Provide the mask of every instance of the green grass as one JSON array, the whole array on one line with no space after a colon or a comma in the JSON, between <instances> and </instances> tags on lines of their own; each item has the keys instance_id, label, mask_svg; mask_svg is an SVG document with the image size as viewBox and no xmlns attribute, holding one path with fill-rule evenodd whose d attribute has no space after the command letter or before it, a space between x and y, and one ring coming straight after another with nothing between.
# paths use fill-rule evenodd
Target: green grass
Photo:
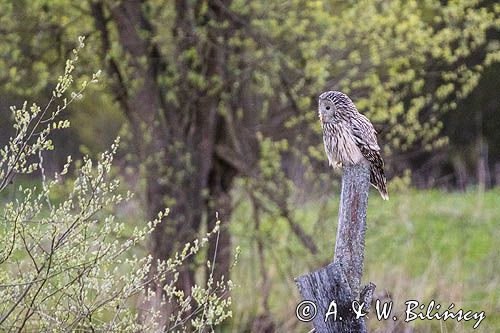
<instances>
[{"instance_id":1,"label":"green grass","mask_svg":"<svg viewBox=\"0 0 500 333\"><path fill-rule=\"evenodd\" d=\"M365 283L372 280L377 286L376 297L390 295L401 318L406 300L413 299L426 303L433 299L445 308L451 303L464 310L485 311L486 318L475 332L496 332L500 326L500 188L489 192L447 193L436 191L410 191L392 194L388 202L382 201L375 191L371 193L368 211L364 279ZM233 319L220 330L226 332L250 332L255 318L265 313L263 298L265 288L262 284L261 265L256 246L256 236L260 237L265 247L265 257L264 268L269 276L268 293L268 306L273 324L273 332L307 332L311 326L299 322L295 317L295 308L300 299L293 278L328 264L333 256L334 243L337 221L339 196L336 192L329 200L296 204L292 215L305 231L314 238L319 253L313 256L299 241L283 218L270 214L261 213L261 227L257 234L250 204L243 199L235 210L230 226L233 237L233 244L241 247L240 260L233 270L231 278L238 286L233 293ZM414 332L471 332L473 322L439 321L417 321L411 323ZM117 219L128 219L130 228L144 220L138 200L117 209ZM371 318L370 327L373 332L397 331L410 325L397 321L379 322ZM3 201L13 197L9 190L0 196ZM141 255L145 253L145 248L139 247L136 252ZM33 185L29 180L21 180L23 185Z\"/></svg>"},{"instance_id":2,"label":"green grass","mask_svg":"<svg viewBox=\"0 0 500 333\"><path fill-rule=\"evenodd\" d=\"M372 191L368 209L364 281L373 281L377 286L376 296L381 297L387 294L391 296L399 316L403 318L405 300L414 299L427 304L432 298L445 309L452 303L465 310L485 311L486 316L476 332L494 332L500 325L500 189L487 192L447 193L436 191L410 191L392 195L390 201L384 202ZM336 231L338 196L334 196L324 204L317 202L298 205L295 217L306 231L314 237L320 253L314 256L303 248L284 220L268 215L264 216L260 234L265 244L265 266L270 278L269 305L275 325L274 329L279 332L306 332L311 326L297 322L294 313L299 297L293 278L327 264L332 258ZM232 276L233 280L241 287L233 295L234 317L231 332L250 331L249 323L254 317L263 313L262 300L262 282L255 242L256 234L250 208L243 203L235 212L231 226L234 236L234 244L239 244L242 249L241 259ZM475 321L427 321L417 320L410 323L377 321L372 319L370 325L372 331L385 332L395 325L400 329L411 325L415 332L470 332Z\"/></svg>"}]
</instances>

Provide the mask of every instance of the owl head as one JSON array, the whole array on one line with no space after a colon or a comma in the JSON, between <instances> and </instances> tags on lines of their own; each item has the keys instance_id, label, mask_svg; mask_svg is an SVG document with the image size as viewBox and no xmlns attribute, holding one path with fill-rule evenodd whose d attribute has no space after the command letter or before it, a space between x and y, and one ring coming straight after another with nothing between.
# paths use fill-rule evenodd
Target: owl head
<instances>
[{"instance_id":1,"label":"owl head","mask_svg":"<svg viewBox=\"0 0 500 333\"><path fill-rule=\"evenodd\" d=\"M349 114L356 110L354 105L350 98L345 94L341 92L337 91L329 91L322 93L319 97L319 101L318 110L320 119L324 123L339 122L343 120L348 120Z\"/></svg>"}]
</instances>

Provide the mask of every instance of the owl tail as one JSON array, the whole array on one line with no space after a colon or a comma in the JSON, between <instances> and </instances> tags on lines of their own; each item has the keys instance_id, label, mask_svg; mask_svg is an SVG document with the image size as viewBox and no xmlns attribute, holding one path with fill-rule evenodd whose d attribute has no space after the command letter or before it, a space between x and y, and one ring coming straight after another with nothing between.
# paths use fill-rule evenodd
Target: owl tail
<instances>
[{"instance_id":1,"label":"owl tail","mask_svg":"<svg viewBox=\"0 0 500 333\"><path fill-rule=\"evenodd\" d=\"M383 169L383 165L382 167L377 165L372 164L370 170L370 181L373 186L378 190L381 196L384 200L388 200L389 198L388 194L385 174Z\"/></svg>"}]
</instances>

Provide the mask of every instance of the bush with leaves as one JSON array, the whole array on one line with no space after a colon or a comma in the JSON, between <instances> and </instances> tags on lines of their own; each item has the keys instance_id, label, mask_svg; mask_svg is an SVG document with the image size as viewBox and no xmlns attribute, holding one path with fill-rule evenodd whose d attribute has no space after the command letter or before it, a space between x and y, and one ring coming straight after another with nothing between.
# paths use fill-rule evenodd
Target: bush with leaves
<instances>
[{"instance_id":1,"label":"bush with leaves","mask_svg":"<svg viewBox=\"0 0 500 333\"><path fill-rule=\"evenodd\" d=\"M182 252L163 262L153 262L151 257L139 257L134 254L134 247L145 239L169 211L159 212L158 218L131 232L126 232L125 224L114 217L113 208L132 197L130 193L121 194L118 180L112 178L112 162L118 148L118 140L94 162L86 156L75 171L75 177L68 176L73 164L69 156L61 172L52 179L47 178L43 166L43 153L54 148L50 137L54 131L70 126L68 121L60 118L67 106L81 98L88 85L98 83L99 72L93 74L91 80L82 84L76 91L70 92L74 82L72 74L78 59L78 53L84 46L84 39L80 37L79 44L66 64L64 75L60 77L48 103L43 109L34 103L30 108L25 102L20 110L12 106L15 133L0 150L0 192L15 185L15 175L40 172L40 188L19 186L15 191L15 199L4 203L0 223L0 242L3 246L0 252L0 329L8 331L134 331L181 331L189 327L200 329L216 325L232 314L228 309L231 301L227 294L233 286L231 281L214 281L210 275L206 286L193 286L192 295L186 295L176 288L178 269L188 257L195 255L206 245L210 237L218 237L219 224L204 237L186 245ZM146 286L153 280L166 280L164 301L174 303L175 312L165 327L158 327L159 323L151 318L158 318L159 314L148 314L149 321L142 320L136 303L148 301L155 293ZM64 199L57 203L50 194L59 188L69 191ZM151 265L158 265L154 277L149 274Z\"/></svg>"}]
</instances>

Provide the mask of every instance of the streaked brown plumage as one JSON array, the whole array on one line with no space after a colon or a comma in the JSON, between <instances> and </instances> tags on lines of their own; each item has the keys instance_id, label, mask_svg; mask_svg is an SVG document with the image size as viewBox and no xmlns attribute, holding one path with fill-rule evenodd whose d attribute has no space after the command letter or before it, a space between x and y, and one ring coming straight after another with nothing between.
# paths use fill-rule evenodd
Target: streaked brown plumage
<instances>
[{"instance_id":1,"label":"streaked brown plumage","mask_svg":"<svg viewBox=\"0 0 500 333\"><path fill-rule=\"evenodd\" d=\"M348 96L341 92L335 91L328 91L323 93L319 97L319 114L323 131L323 138L326 152L330 165L337 167L347 164L355 164L360 162L365 158L370 164L370 182L377 189L384 200L388 200L388 195L384 170L384 163L380 154L380 148L377 143L376 132L370 121L364 115L360 114L354 104Z\"/></svg>"}]
</instances>

